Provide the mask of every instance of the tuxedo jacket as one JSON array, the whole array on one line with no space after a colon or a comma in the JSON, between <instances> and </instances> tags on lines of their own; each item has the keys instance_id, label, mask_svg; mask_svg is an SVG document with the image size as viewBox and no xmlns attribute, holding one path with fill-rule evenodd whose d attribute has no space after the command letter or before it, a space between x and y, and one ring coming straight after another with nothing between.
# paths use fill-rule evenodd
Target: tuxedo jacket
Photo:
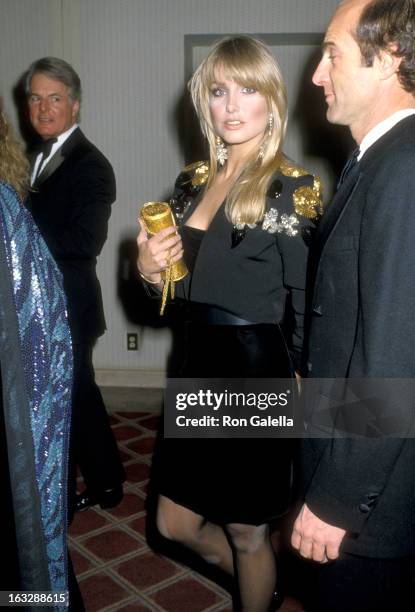
<instances>
[{"instance_id":1,"label":"tuxedo jacket","mask_svg":"<svg viewBox=\"0 0 415 612\"><path fill-rule=\"evenodd\" d=\"M322 219L316 235L314 258L314 289L312 297L309 348L309 364L312 377L324 379L335 378L415 378L415 115L402 121L370 147L339 189ZM346 529L347 536L343 543L343 550L364 556L389 557L415 554L415 439L379 438L309 439L304 442L303 467L306 502L314 513L327 522ZM399 398L389 397L391 401L399 405ZM311 424L315 415L308 414L308 419Z\"/></svg>"},{"instance_id":2,"label":"tuxedo jacket","mask_svg":"<svg viewBox=\"0 0 415 612\"><path fill-rule=\"evenodd\" d=\"M51 159L34 184L28 200L28 206L39 228L63 275L73 342L92 342L105 331L105 322L100 284L96 274L96 259L100 252L107 237L107 229L112 205L116 196L115 177L110 163L94 145L87 139L78 127L69 137Z\"/></svg>"}]
</instances>

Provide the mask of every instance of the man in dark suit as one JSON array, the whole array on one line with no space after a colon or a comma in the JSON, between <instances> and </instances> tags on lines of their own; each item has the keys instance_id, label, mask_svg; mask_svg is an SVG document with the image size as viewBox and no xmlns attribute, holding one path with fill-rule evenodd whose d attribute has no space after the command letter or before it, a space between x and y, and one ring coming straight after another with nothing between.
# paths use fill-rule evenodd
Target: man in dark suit
<instances>
[{"instance_id":1,"label":"man in dark suit","mask_svg":"<svg viewBox=\"0 0 415 612\"><path fill-rule=\"evenodd\" d=\"M415 609L413 585L415 544L415 440L401 437L320 437L313 424L322 405L324 392L330 396L330 379L373 379L415 379L415 145L415 0L345 0L337 9L325 35L322 59L313 76L313 82L324 89L328 120L333 123L347 125L359 147L354 160L344 172L333 200L327 207L316 236L309 346L310 376L322 380L323 391L314 413L308 415L308 439L303 442L304 503L294 525L292 543L302 556L316 562L307 564L312 575L307 612L361 612ZM386 384L388 401L373 406L380 416L401 405L401 398L394 397L395 382Z\"/></svg>"},{"instance_id":2,"label":"man in dark suit","mask_svg":"<svg viewBox=\"0 0 415 612\"><path fill-rule=\"evenodd\" d=\"M105 323L100 285L96 273L96 260L107 237L107 228L112 204L116 197L114 173L110 164L95 146L87 140L77 123L81 100L81 86L79 77L72 67L63 60L47 57L33 63L27 72L26 86L31 124L42 140L41 152L33 159L32 186L29 207L39 228L62 272L68 305L68 312L74 350L74 389L70 465L74 497L76 465L78 465L84 478L87 490L73 499L74 510L82 510L98 503L103 507L114 507L122 498L122 485L125 475L99 388L95 383L92 356L94 341L105 332Z\"/></svg>"}]
</instances>

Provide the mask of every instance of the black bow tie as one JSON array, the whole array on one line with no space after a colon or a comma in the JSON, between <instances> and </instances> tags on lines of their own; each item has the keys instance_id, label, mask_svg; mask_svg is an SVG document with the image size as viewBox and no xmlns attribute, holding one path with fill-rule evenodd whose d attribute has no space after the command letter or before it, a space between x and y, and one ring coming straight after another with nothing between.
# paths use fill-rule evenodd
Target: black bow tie
<instances>
[{"instance_id":1,"label":"black bow tie","mask_svg":"<svg viewBox=\"0 0 415 612\"><path fill-rule=\"evenodd\" d=\"M358 146L352 153L348 159L342 171L337 185L337 189L343 184L353 168L358 164L358 157L360 153L360 149Z\"/></svg>"},{"instance_id":2,"label":"black bow tie","mask_svg":"<svg viewBox=\"0 0 415 612\"><path fill-rule=\"evenodd\" d=\"M36 173L32 180L32 184L35 184L40 174L43 169L44 162L49 156L51 152L53 145L57 142L57 138L52 138L41 142L38 148L38 156L41 155L41 156L38 162Z\"/></svg>"},{"instance_id":3,"label":"black bow tie","mask_svg":"<svg viewBox=\"0 0 415 612\"><path fill-rule=\"evenodd\" d=\"M38 149L38 153L42 153L43 159L46 159L50 155L53 145L57 142L58 138L50 138L50 139L42 141L39 145Z\"/></svg>"}]
</instances>

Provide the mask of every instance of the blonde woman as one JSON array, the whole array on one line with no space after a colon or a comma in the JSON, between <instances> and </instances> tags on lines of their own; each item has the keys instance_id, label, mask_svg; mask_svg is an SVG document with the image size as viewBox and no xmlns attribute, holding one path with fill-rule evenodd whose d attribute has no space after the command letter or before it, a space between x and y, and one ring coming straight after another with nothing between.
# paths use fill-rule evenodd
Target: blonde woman
<instances>
[{"instance_id":1,"label":"blonde woman","mask_svg":"<svg viewBox=\"0 0 415 612\"><path fill-rule=\"evenodd\" d=\"M237 36L218 41L190 80L190 91L203 133L209 143L210 161L191 164L178 177L171 203L180 226L180 235L170 235L167 229L150 238L141 230L138 239L138 270L148 282L162 287L161 275L170 257L175 261L183 254L191 274L177 287L178 298L186 302L186 346L182 373L184 377L223 378L294 377L295 371L300 373L308 243L320 206L318 180L284 157L282 149L287 117L286 89L277 63L263 42L247 36ZM241 609L262 612L279 607L281 600L275 592L276 566L269 535L269 522L287 512L290 502L292 447L289 441L243 439L167 440L163 442L156 473L159 480L158 528L165 537L183 544L235 577Z\"/></svg>"},{"instance_id":2,"label":"blonde woman","mask_svg":"<svg viewBox=\"0 0 415 612\"><path fill-rule=\"evenodd\" d=\"M29 163L21 145L14 137L3 108L3 101L0 96L0 181L9 185L14 188L19 198L23 201L28 191L30 183L29 172Z\"/></svg>"}]
</instances>

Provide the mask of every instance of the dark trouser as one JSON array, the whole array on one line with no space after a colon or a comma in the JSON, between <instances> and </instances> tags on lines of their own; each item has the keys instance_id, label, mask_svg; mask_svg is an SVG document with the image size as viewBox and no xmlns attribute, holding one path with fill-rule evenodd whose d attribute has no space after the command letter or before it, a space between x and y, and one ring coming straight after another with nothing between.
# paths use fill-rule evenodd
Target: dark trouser
<instances>
[{"instance_id":1,"label":"dark trouser","mask_svg":"<svg viewBox=\"0 0 415 612\"><path fill-rule=\"evenodd\" d=\"M85 612L85 608L80 590L73 567L71 559L68 554L68 578L69 600L69 608L68 612Z\"/></svg>"},{"instance_id":2,"label":"dark trouser","mask_svg":"<svg viewBox=\"0 0 415 612\"><path fill-rule=\"evenodd\" d=\"M415 557L390 559L376 559L361 557L343 553L339 559L333 562L321 565L310 562L307 572L308 576L306 588L308 592L304 603L306 612L412 612L415 608Z\"/></svg>"},{"instance_id":3,"label":"dark trouser","mask_svg":"<svg viewBox=\"0 0 415 612\"><path fill-rule=\"evenodd\" d=\"M125 479L125 473L115 439L109 421L101 393L95 381L92 359L92 344L86 343L75 343L73 347L74 353L74 389L72 411L72 426L70 450L70 494L75 494L76 466L79 467L87 488L91 491L101 491L121 484Z\"/></svg>"}]
</instances>

